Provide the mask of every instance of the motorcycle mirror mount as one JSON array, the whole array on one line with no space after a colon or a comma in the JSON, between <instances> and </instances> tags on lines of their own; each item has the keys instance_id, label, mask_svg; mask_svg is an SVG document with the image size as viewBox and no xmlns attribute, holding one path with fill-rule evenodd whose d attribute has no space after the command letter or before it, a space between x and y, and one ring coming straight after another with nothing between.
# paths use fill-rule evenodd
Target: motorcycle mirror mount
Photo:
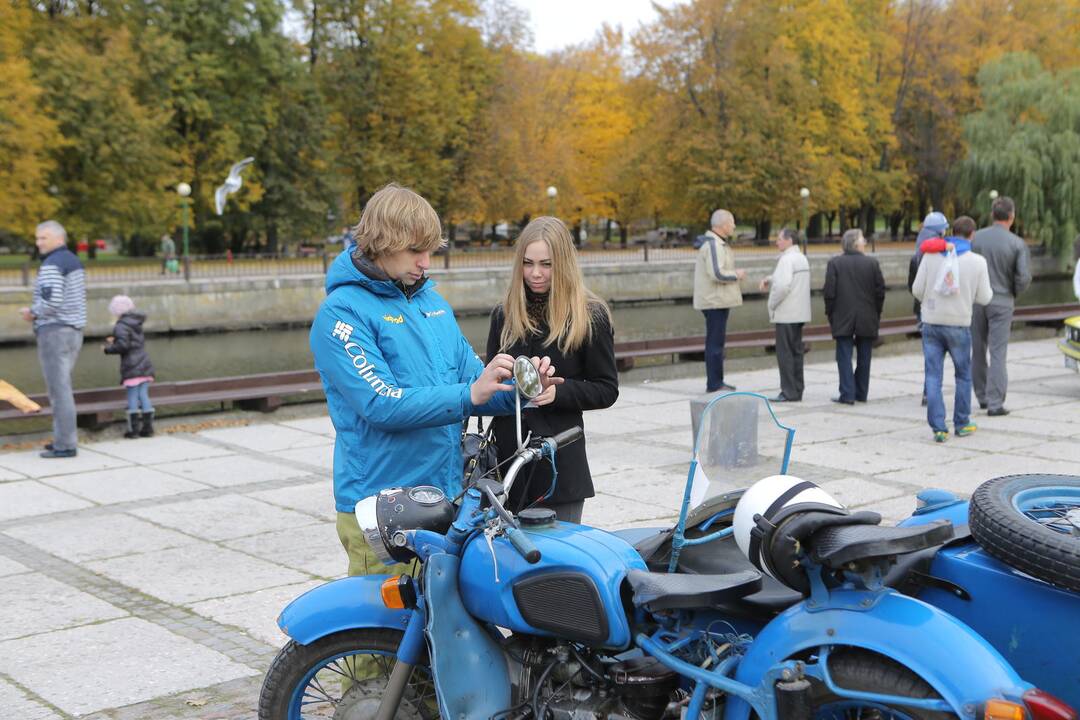
<instances>
[{"instance_id":1,"label":"motorcycle mirror mount","mask_svg":"<svg viewBox=\"0 0 1080 720\"><path fill-rule=\"evenodd\" d=\"M523 355L516 357L514 363L513 374L517 391L516 395L515 412L516 430L519 450L523 448L528 438L523 438L521 421L522 399L530 401L540 395L543 389L539 372L528 357Z\"/></svg>"}]
</instances>

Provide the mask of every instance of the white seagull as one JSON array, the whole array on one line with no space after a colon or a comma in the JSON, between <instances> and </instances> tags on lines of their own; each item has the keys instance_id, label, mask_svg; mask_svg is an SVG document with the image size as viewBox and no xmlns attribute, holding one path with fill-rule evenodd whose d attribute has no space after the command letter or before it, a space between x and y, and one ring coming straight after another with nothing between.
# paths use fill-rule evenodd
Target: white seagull
<instances>
[{"instance_id":1,"label":"white seagull","mask_svg":"<svg viewBox=\"0 0 1080 720\"><path fill-rule=\"evenodd\" d=\"M218 216L222 215L225 206L227 195L234 193L239 190L242 184L242 180L240 174L245 167L254 162L254 157L248 157L232 165L228 176L222 185L217 188L215 192L215 206Z\"/></svg>"}]
</instances>

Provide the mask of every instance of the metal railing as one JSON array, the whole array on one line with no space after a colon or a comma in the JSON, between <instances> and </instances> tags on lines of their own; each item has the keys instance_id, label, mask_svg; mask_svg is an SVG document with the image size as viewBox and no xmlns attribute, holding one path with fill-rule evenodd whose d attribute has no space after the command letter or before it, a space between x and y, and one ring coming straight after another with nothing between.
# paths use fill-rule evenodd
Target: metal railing
<instances>
[{"instance_id":1,"label":"metal railing","mask_svg":"<svg viewBox=\"0 0 1080 720\"><path fill-rule=\"evenodd\" d=\"M295 256L261 254L239 255L201 255L179 258L169 267L162 258L110 258L106 260L88 260L84 261L88 283L137 282L170 283L226 278L299 276L324 274L336 251ZM623 265L647 262L670 262L693 263L698 251L690 245L675 246L632 243L626 246L615 244L604 247L585 247L578 250L579 262L584 266ZM484 269L507 268L513 263L514 251L512 247L457 247L441 249L432 257L432 269ZM26 260L20 265L11 264L0 267L0 287L31 287L39 265ZM775 256L775 248L758 245L737 245L732 248L740 257ZM839 252L839 245L811 245L810 252L815 255L829 255ZM911 243L892 243L889 248L897 250L911 249Z\"/></svg>"}]
</instances>

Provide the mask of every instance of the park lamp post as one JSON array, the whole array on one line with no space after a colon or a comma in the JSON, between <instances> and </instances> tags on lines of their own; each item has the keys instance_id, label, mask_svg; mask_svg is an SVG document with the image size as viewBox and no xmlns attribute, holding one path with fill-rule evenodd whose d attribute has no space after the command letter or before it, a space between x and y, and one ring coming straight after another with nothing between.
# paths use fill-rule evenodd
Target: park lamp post
<instances>
[{"instance_id":1,"label":"park lamp post","mask_svg":"<svg viewBox=\"0 0 1080 720\"><path fill-rule=\"evenodd\" d=\"M181 182L176 187L176 191L180 199L182 213L183 255L186 260L189 253L188 207L189 209L189 197L191 193L191 188L189 184L185 182Z\"/></svg>"},{"instance_id":2,"label":"park lamp post","mask_svg":"<svg viewBox=\"0 0 1080 720\"><path fill-rule=\"evenodd\" d=\"M549 200L549 215L555 216L555 203L558 193L558 191L556 187L552 185L547 187L546 194Z\"/></svg>"},{"instance_id":3,"label":"park lamp post","mask_svg":"<svg viewBox=\"0 0 1080 720\"><path fill-rule=\"evenodd\" d=\"M992 214L993 210L993 204L995 200L999 197L999 192L995 189L991 189L988 194L990 201L990 211L991 221L993 218Z\"/></svg>"},{"instance_id":4,"label":"park lamp post","mask_svg":"<svg viewBox=\"0 0 1080 720\"><path fill-rule=\"evenodd\" d=\"M808 235L808 202L810 195L810 190L806 187L802 187L799 192L801 200L802 234L802 250L805 256L807 251Z\"/></svg>"}]
</instances>

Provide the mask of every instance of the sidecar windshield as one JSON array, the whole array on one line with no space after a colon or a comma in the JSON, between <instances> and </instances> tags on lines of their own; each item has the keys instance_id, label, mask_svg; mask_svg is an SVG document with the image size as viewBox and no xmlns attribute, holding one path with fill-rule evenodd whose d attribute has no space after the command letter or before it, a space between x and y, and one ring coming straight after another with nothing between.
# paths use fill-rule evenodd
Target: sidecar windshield
<instances>
[{"instance_id":1,"label":"sidecar windshield","mask_svg":"<svg viewBox=\"0 0 1080 720\"><path fill-rule=\"evenodd\" d=\"M694 453L687 482L689 493L684 502L690 511L709 498L744 488L765 477L786 473L794 430L779 423L766 397L755 393L735 392L718 396L704 405L693 427L695 436ZM695 412L700 406L692 403Z\"/></svg>"}]
</instances>

